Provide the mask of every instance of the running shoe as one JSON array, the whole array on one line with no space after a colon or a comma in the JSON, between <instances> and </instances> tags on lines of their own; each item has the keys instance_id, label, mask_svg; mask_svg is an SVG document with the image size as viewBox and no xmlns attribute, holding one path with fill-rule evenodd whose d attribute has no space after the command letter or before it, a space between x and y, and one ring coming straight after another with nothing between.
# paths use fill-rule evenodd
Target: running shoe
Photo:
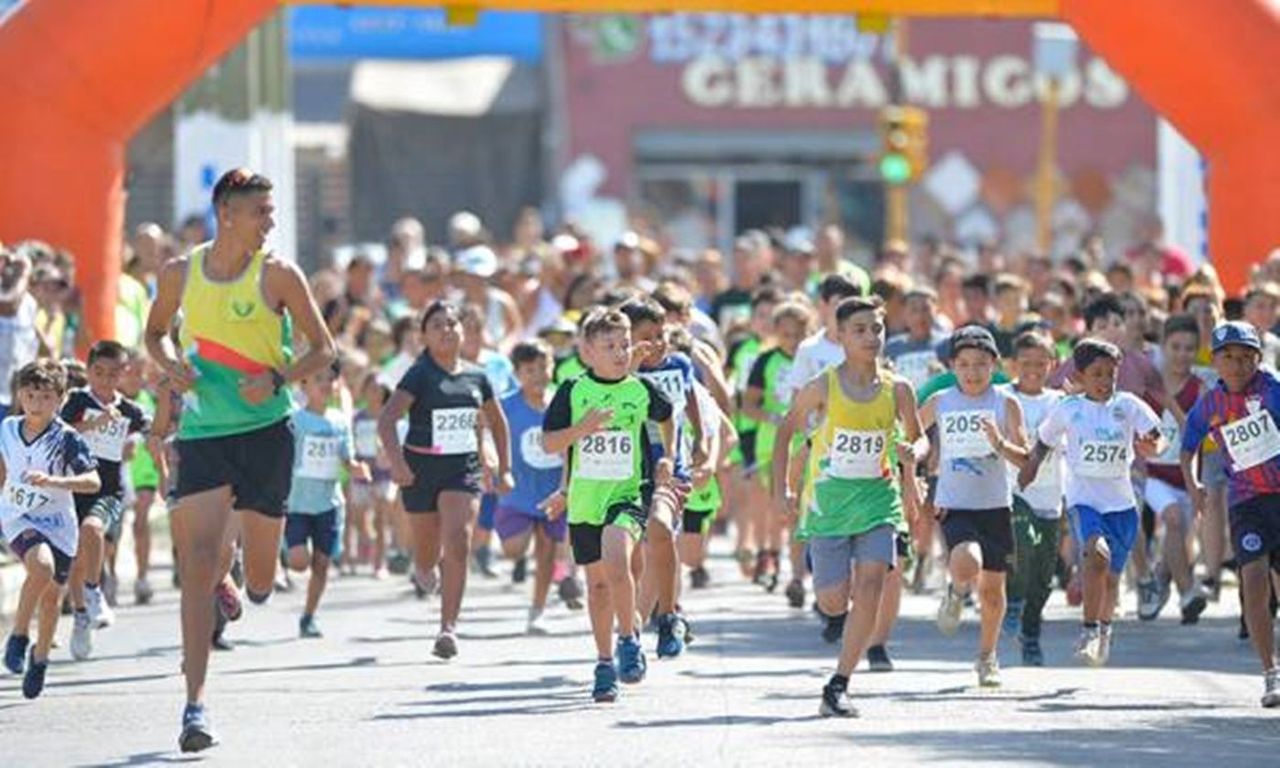
<instances>
[{"instance_id":1,"label":"running shoe","mask_svg":"<svg viewBox=\"0 0 1280 768\"><path fill-rule=\"evenodd\" d=\"M135 581L134 588L135 603L138 605L146 605L150 603L154 596L154 588L151 586L146 578L140 578Z\"/></svg>"},{"instance_id":2,"label":"running shoe","mask_svg":"<svg viewBox=\"0 0 1280 768\"><path fill-rule=\"evenodd\" d=\"M868 663L869 671L874 672L891 672L895 669L893 663L887 652L886 645L875 645L869 647L866 652L866 656Z\"/></svg>"},{"instance_id":3,"label":"running shoe","mask_svg":"<svg viewBox=\"0 0 1280 768\"><path fill-rule=\"evenodd\" d=\"M485 546L480 546L473 554L473 568L475 572L487 579L494 579L498 578L499 574L493 567L492 561L493 555L492 550Z\"/></svg>"},{"instance_id":4,"label":"running shoe","mask_svg":"<svg viewBox=\"0 0 1280 768\"><path fill-rule=\"evenodd\" d=\"M1261 703L1264 708L1271 708L1280 707L1280 669L1274 668L1264 673L1264 695L1262 696Z\"/></svg>"},{"instance_id":5,"label":"running shoe","mask_svg":"<svg viewBox=\"0 0 1280 768\"><path fill-rule=\"evenodd\" d=\"M684 634L683 629L680 625L679 617L674 613L667 613L658 618L658 631L657 654L658 658L674 658L680 656L684 650Z\"/></svg>"},{"instance_id":6,"label":"running shoe","mask_svg":"<svg viewBox=\"0 0 1280 768\"><path fill-rule=\"evenodd\" d=\"M4 657L4 665L12 674L23 674L26 655L30 642L28 637L11 634L7 639Z\"/></svg>"},{"instance_id":7,"label":"running shoe","mask_svg":"<svg viewBox=\"0 0 1280 768\"><path fill-rule=\"evenodd\" d=\"M936 623L940 632L947 636L954 635L960 625L963 614L965 597L956 593L952 585L948 584L946 592L939 606L936 619Z\"/></svg>"},{"instance_id":8,"label":"running shoe","mask_svg":"<svg viewBox=\"0 0 1280 768\"><path fill-rule=\"evenodd\" d=\"M1013 636L1020 630L1021 624L1021 620L1024 608L1024 601L1020 598L1008 598L1006 604L1006 609L1002 625L1002 632L1007 636Z\"/></svg>"},{"instance_id":9,"label":"running shoe","mask_svg":"<svg viewBox=\"0 0 1280 768\"><path fill-rule=\"evenodd\" d=\"M1194 584L1187 594L1182 595L1180 603L1181 615L1181 624L1186 625L1197 624L1201 615L1206 609L1208 604L1208 598L1202 586L1198 584Z\"/></svg>"},{"instance_id":10,"label":"running shoe","mask_svg":"<svg viewBox=\"0 0 1280 768\"><path fill-rule=\"evenodd\" d=\"M703 589L707 588L710 582L709 572L703 566L699 566L690 570L690 585L692 589Z\"/></svg>"},{"instance_id":11,"label":"running shoe","mask_svg":"<svg viewBox=\"0 0 1280 768\"><path fill-rule=\"evenodd\" d=\"M1151 621L1157 618L1163 606L1160 600L1160 590L1158 582L1153 578L1148 577L1139 581L1137 585L1138 607L1138 617L1144 621Z\"/></svg>"},{"instance_id":12,"label":"running shoe","mask_svg":"<svg viewBox=\"0 0 1280 768\"><path fill-rule=\"evenodd\" d=\"M1112 624L1108 623L1100 624L1099 631L1098 658L1097 666L1104 666L1108 663L1113 639L1113 629Z\"/></svg>"},{"instance_id":13,"label":"running shoe","mask_svg":"<svg viewBox=\"0 0 1280 768\"><path fill-rule=\"evenodd\" d=\"M216 651L228 652L236 650L234 644L230 641L221 633L216 633L211 641L211 648Z\"/></svg>"},{"instance_id":14,"label":"running shoe","mask_svg":"<svg viewBox=\"0 0 1280 768\"><path fill-rule=\"evenodd\" d=\"M612 661L599 661L595 668L594 675L594 682L592 694L593 700L598 703L611 703L616 701L619 695L618 672Z\"/></svg>"},{"instance_id":15,"label":"running shoe","mask_svg":"<svg viewBox=\"0 0 1280 768\"><path fill-rule=\"evenodd\" d=\"M558 595L568 608L572 610L582 610L584 606L582 601L583 591L582 585L573 576L567 576L559 582L558 589Z\"/></svg>"},{"instance_id":16,"label":"running shoe","mask_svg":"<svg viewBox=\"0 0 1280 768\"><path fill-rule=\"evenodd\" d=\"M92 653L92 636L93 626L87 611L78 611L74 612L73 627L70 640L70 650L73 658L77 660L84 660L89 658Z\"/></svg>"},{"instance_id":17,"label":"running shoe","mask_svg":"<svg viewBox=\"0 0 1280 768\"><path fill-rule=\"evenodd\" d=\"M1022 660L1023 666L1029 666L1040 667L1044 666L1044 655L1038 638L1020 637Z\"/></svg>"},{"instance_id":18,"label":"running shoe","mask_svg":"<svg viewBox=\"0 0 1280 768\"><path fill-rule=\"evenodd\" d=\"M766 575L769 563L769 552L762 550L756 553L754 568L752 575L752 581L757 584L762 585L766 583Z\"/></svg>"},{"instance_id":19,"label":"running shoe","mask_svg":"<svg viewBox=\"0 0 1280 768\"><path fill-rule=\"evenodd\" d=\"M316 623L313 615L309 614L304 614L300 617L299 624L299 637L306 639L315 639L323 637L322 633Z\"/></svg>"},{"instance_id":20,"label":"running shoe","mask_svg":"<svg viewBox=\"0 0 1280 768\"><path fill-rule=\"evenodd\" d=\"M526 557L520 557L515 560L512 571L511 579L513 584L521 584L525 582L527 578L528 561Z\"/></svg>"},{"instance_id":21,"label":"running shoe","mask_svg":"<svg viewBox=\"0 0 1280 768\"><path fill-rule=\"evenodd\" d=\"M535 636L543 636L549 633L544 621L544 610L530 607L526 631L527 634Z\"/></svg>"},{"instance_id":22,"label":"running shoe","mask_svg":"<svg viewBox=\"0 0 1280 768\"><path fill-rule=\"evenodd\" d=\"M217 744L217 740L211 729L203 704L188 704L184 710L182 720L182 729L179 740L179 745L182 752L187 753L200 752Z\"/></svg>"},{"instance_id":23,"label":"running shoe","mask_svg":"<svg viewBox=\"0 0 1280 768\"><path fill-rule=\"evenodd\" d=\"M376 569L373 573L372 578L376 581L384 581L390 578L390 570L384 566Z\"/></svg>"},{"instance_id":24,"label":"running shoe","mask_svg":"<svg viewBox=\"0 0 1280 768\"><path fill-rule=\"evenodd\" d=\"M32 647L23 681L23 694L26 699L35 699L40 695L44 687L48 664L47 658L43 661L37 661L34 655L35 649Z\"/></svg>"},{"instance_id":25,"label":"running shoe","mask_svg":"<svg viewBox=\"0 0 1280 768\"><path fill-rule=\"evenodd\" d=\"M1074 654L1077 659L1088 666L1099 666L1101 636L1099 628L1083 628L1075 646Z\"/></svg>"},{"instance_id":26,"label":"running shoe","mask_svg":"<svg viewBox=\"0 0 1280 768\"><path fill-rule=\"evenodd\" d=\"M642 647L637 636L620 636L617 642L615 654L618 661L618 671L621 681L628 684L636 684L643 680L647 672L647 661Z\"/></svg>"},{"instance_id":27,"label":"running shoe","mask_svg":"<svg viewBox=\"0 0 1280 768\"><path fill-rule=\"evenodd\" d=\"M1173 583L1171 574L1165 569L1162 566L1158 571L1156 578L1159 591L1159 595L1158 599L1162 610L1171 598L1172 594Z\"/></svg>"},{"instance_id":28,"label":"running shoe","mask_svg":"<svg viewBox=\"0 0 1280 768\"><path fill-rule=\"evenodd\" d=\"M854 706L848 694L847 689L836 685L832 682L828 682L823 689L819 713L823 717L859 718L859 712Z\"/></svg>"},{"instance_id":29,"label":"running shoe","mask_svg":"<svg viewBox=\"0 0 1280 768\"><path fill-rule=\"evenodd\" d=\"M84 589L84 593L86 608L91 623L97 628L104 628L109 626L114 622L115 616L114 612L106 602L101 587L90 587L86 585Z\"/></svg>"},{"instance_id":30,"label":"running shoe","mask_svg":"<svg viewBox=\"0 0 1280 768\"><path fill-rule=\"evenodd\" d=\"M243 606L239 592L233 581L225 579L215 587L215 597L219 612L230 622L238 621L243 613Z\"/></svg>"},{"instance_id":31,"label":"running shoe","mask_svg":"<svg viewBox=\"0 0 1280 768\"><path fill-rule=\"evenodd\" d=\"M840 641L842 637L847 614L843 614L838 616L829 616L823 615L825 622L821 635L823 640L829 644L834 644Z\"/></svg>"},{"instance_id":32,"label":"running shoe","mask_svg":"<svg viewBox=\"0 0 1280 768\"><path fill-rule=\"evenodd\" d=\"M804 584L800 579L793 579L789 583L785 591L785 595L787 599L789 606L793 608L803 608L805 603L806 592Z\"/></svg>"},{"instance_id":33,"label":"running shoe","mask_svg":"<svg viewBox=\"0 0 1280 768\"><path fill-rule=\"evenodd\" d=\"M433 648L433 655L444 660L449 660L456 656L458 652L456 637L452 631L444 631L439 634Z\"/></svg>"},{"instance_id":34,"label":"running shoe","mask_svg":"<svg viewBox=\"0 0 1280 768\"><path fill-rule=\"evenodd\" d=\"M103 576L101 582L101 588L104 600L106 605L112 608L117 607L117 597L118 581L115 575L108 571Z\"/></svg>"},{"instance_id":35,"label":"running shoe","mask_svg":"<svg viewBox=\"0 0 1280 768\"><path fill-rule=\"evenodd\" d=\"M979 687L990 688L1000 687L1002 683L999 664L996 654L993 652L985 655L979 655L975 667L978 677Z\"/></svg>"}]
</instances>

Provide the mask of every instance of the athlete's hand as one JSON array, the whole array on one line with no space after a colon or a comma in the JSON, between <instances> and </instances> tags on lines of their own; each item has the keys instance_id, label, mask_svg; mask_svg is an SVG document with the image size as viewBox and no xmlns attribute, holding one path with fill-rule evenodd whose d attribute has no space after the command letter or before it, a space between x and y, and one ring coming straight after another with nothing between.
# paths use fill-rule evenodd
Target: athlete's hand
<instances>
[{"instance_id":1,"label":"athlete's hand","mask_svg":"<svg viewBox=\"0 0 1280 768\"><path fill-rule=\"evenodd\" d=\"M197 375L195 369L188 363L184 361L168 361L163 366L164 375L160 383L177 392L186 392L192 387Z\"/></svg>"},{"instance_id":2,"label":"athlete's hand","mask_svg":"<svg viewBox=\"0 0 1280 768\"><path fill-rule=\"evenodd\" d=\"M984 418L981 422L982 429L989 442L998 455L1000 453L1004 440L993 418Z\"/></svg>"},{"instance_id":3,"label":"athlete's hand","mask_svg":"<svg viewBox=\"0 0 1280 768\"><path fill-rule=\"evenodd\" d=\"M493 491L499 495L504 495L510 493L516 485L512 471L507 470L494 473L497 479Z\"/></svg>"},{"instance_id":4,"label":"athlete's hand","mask_svg":"<svg viewBox=\"0 0 1280 768\"><path fill-rule=\"evenodd\" d=\"M366 483L371 482L372 476L370 469L367 463L363 462L353 462L349 468L354 479Z\"/></svg>"},{"instance_id":5,"label":"athlete's hand","mask_svg":"<svg viewBox=\"0 0 1280 768\"><path fill-rule=\"evenodd\" d=\"M707 464L702 464L694 468L691 472L692 488L700 490L704 488L714 477L715 473L713 468Z\"/></svg>"},{"instance_id":6,"label":"athlete's hand","mask_svg":"<svg viewBox=\"0 0 1280 768\"><path fill-rule=\"evenodd\" d=\"M567 494L562 488L551 494L538 505L538 508L544 512L550 520L556 520L567 510Z\"/></svg>"},{"instance_id":7,"label":"athlete's hand","mask_svg":"<svg viewBox=\"0 0 1280 768\"><path fill-rule=\"evenodd\" d=\"M796 519L798 502L795 494L790 492L785 492L780 494L775 494L773 499L775 510L780 517L785 521L789 523Z\"/></svg>"},{"instance_id":8,"label":"athlete's hand","mask_svg":"<svg viewBox=\"0 0 1280 768\"><path fill-rule=\"evenodd\" d=\"M583 431L583 436L587 436L592 435L602 430L609 424L613 417L614 413L612 409L605 408L603 409L594 409L588 413L580 424Z\"/></svg>"},{"instance_id":9,"label":"athlete's hand","mask_svg":"<svg viewBox=\"0 0 1280 768\"><path fill-rule=\"evenodd\" d=\"M35 487L51 487L56 485L56 478L46 473L34 470L26 472L23 478L24 482Z\"/></svg>"},{"instance_id":10,"label":"athlete's hand","mask_svg":"<svg viewBox=\"0 0 1280 768\"><path fill-rule=\"evenodd\" d=\"M401 456L392 460L391 473L392 480L398 485L404 487L412 486L416 479L412 470Z\"/></svg>"},{"instance_id":11,"label":"athlete's hand","mask_svg":"<svg viewBox=\"0 0 1280 768\"><path fill-rule=\"evenodd\" d=\"M673 475L673 465L672 460L668 457L662 457L656 462L654 472L654 479L657 484L667 486L672 485Z\"/></svg>"},{"instance_id":12,"label":"athlete's hand","mask_svg":"<svg viewBox=\"0 0 1280 768\"><path fill-rule=\"evenodd\" d=\"M913 445L909 443L901 442L896 443L896 452L899 463L905 467L909 468L913 468L917 462Z\"/></svg>"},{"instance_id":13,"label":"athlete's hand","mask_svg":"<svg viewBox=\"0 0 1280 768\"><path fill-rule=\"evenodd\" d=\"M1154 431L1148 434L1135 436L1135 448L1140 456L1144 458L1148 458L1157 455L1157 450L1161 437L1158 431Z\"/></svg>"},{"instance_id":14,"label":"athlete's hand","mask_svg":"<svg viewBox=\"0 0 1280 768\"><path fill-rule=\"evenodd\" d=\"M259 405L275 394L275 387L271 371L262 373L247 377L241 381L239 389L242 398L250 405Z\"/></svg>"},{"instance_id":15,"label":"athlete's hand","mask_svg":"<svg viewBox=\"0 0 1280 768\"><path fill-rule=\"evenodd\" d=\"M1206 508L1207 498L1204 486L1199 484L1194 485L1188 485L1187 490L1197 515L1203 515Z\"/></svg>"}]
</instances>

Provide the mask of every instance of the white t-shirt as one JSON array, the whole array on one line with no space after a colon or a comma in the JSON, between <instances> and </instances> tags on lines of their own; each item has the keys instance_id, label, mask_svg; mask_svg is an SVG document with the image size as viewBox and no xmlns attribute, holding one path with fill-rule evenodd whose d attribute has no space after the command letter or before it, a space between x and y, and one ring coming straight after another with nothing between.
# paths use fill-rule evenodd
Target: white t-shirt
<instances>
[{"instance_id":1,"label":"white t-shirt","mask_svg":"<svg viewBox=\"0 0 1280 768\"><path fill-rule=\"evenodd\" d=\"M29 293L23 295L13 316L0 316L0 405L8 406L14 401L10 385L14 373L35 360L39 347L39 340L35 327L35 323L38 307L36 300Z\"/></svg>"},{"instance_id":2,"label":"white t-shirt","mask_svg":"<svg viewBox=\"0 0 1280 768\"><path fill-rule=\"evenodd\" d=\"M777 395L779 401L789 404L794 394L815 377L831 366L843 363L845 358L844 348L839 344L827 338L824 330L802 341L799 346L788 375L780 382Z\"/></svg>"},{"instance_id":3,"label":"white t-shirt","mask_svg":"<svg viewBox=\"0 0 1280 768\"><path fill-rule=\"evenodd\" d=\"M1051 409L1038 429L1039 440L1047 445L1056 445L1065 435L1067 442L1067 472L1065 486L1067 506L1089 506L1102 513L1123 511L1137 507L1130 476L1134 436L1149 433L1160 426L1160 419L1144 401L1129 392L1116 392L1108 402L1098 403L1080 394L1067 396Z\"/></svg>"},{"instance_id":4,"label":"white t-shirt","mask_svg":"<svg viewBox=\"0 0 1280 768\"><path fill-rule=\"evenodd\" d=\"M1060 518L1063 494L1063 445L1059 442L1041 465L1035 481L1024 489L1017 490L1016 479L1019 470L1010 463L1010 479L1015 489L1015 494L1025 500L1036 514L1047 519ZM1065 396L1061 390L1046 389L1036 396L1020 392L1011 385L1003 385L1019 401L1026 430L1033 443L1038 435L1038 430L1050 411Z\"/></svg>"}]
</instances>

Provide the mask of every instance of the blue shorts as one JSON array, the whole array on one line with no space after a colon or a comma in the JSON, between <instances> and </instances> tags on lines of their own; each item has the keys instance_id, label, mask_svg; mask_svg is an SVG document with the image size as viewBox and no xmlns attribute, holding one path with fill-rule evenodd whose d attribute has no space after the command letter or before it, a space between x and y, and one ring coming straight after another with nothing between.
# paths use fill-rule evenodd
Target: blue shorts
<instances>
[{"instance_id":1,"label":"blue shorts","mask_svg":"<svg viewBox=\"0 0 1280 768\"><path fill-rule=\"evenodd\" d=\"M1110 553L1110 571L1117 575L1123 572L1136 540L1139 523L1139 516L1135 507L1115 512L1101 513L1092 507L1081 505L1069 507L1068 512L1072 527L1081 551L1090 539L1100 535L1106 543Z\"/></svg>"},{"instance_id":2,"label":"blue shorts","mask_svg":"<svg viewBox=\"0 0 1280 768\"><path fill-rule=\"evenodd\" d=\"M284 535L286 547L289 549L310 544L311 551L327 555L331 559L335 560L341 555L342 547L343 516L335 509L320 514L288 512Z\"/></svg>"}]
</instances>

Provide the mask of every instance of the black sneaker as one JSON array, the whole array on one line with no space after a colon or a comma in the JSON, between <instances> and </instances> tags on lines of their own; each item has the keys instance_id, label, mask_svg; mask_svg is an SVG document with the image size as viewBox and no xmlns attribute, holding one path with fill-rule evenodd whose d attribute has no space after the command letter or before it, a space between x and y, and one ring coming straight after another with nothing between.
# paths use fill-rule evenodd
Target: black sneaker
<instances>
[{"instance_id":1,"label":"black sneaker","mask_svg":"<svg viewBox=\"0 0 1280 768\"><path fill-rule=\"evenodd\" d=\"M47 658L42 662L38 662L34 657L34 647L30 652L22 686L23 694L26 699L35 699L40 695L44 687L48 664Z\"/></svg>"},{"instance_id":2,"label":"black sneaker","mask_svg":"<svg viewBox=\"0 0 1280 768\"><path fill-rule=\"evenodd\" d=\"M885 645L877 645L867 648L866 655L870 672L891 672L894 668L893 662L889 656Z\"/></svg>"},{"instance_id":3,"label":"black sneaker","mask_svg":"<svg viewBox=\"0 0 1280 768\"><path fill-rule=\"evenodd\" d=\"M792 579L786 588L785 593L789 606L793 608L803 608L805 600L805 588L803 582L798 579Z\"/></svg>"},{"instance_id":4,"label":"black sneaker","mask_svg":"<svg viewBox=\"0 0 1280 768\"><path fill-rule=\"evenodd\" d=\"M823 717L855 718L859 716L857 709L853 706L846 689L836 686L829 682L823 689L819 714Z\"/></svg>"},{"instance_id":5,"label":"black sneaker","mask_svg":"<svg viewBox=\"0 0 1280 768\"><path fill-rule=\"evenodd\" d=\"M209 725L204 706L200 704L187 704L183 714L183 724L179 742L181 751L185 753L199 752L214 746L217 742Z\"/></svg>"},{"instance_id":6,"label":"black sneaker","mask_svg":"<svg viewBox=\"0 0 1280 768\"><path fill-rule=\"evenodd\" d=\"M823 640L830 644L835 644L841 640L843 633L845 621L847 614L843 614L839 616L824 616L826 623L822 631L822 636Z\"/></svg>"},{"instance_id":7,"label":"black sneaker","mask_svg":"<svg viewBox=\"0 0 1280 768\"><path fill-rule=\"evenodd\" d=\"M709 574L704 567L698 566L690 571L690 583L692 589L703 589L707 588L710 582Z\"/></svg>"},{"instance_id":8,"label":"black sneaker","mask_svg":"<svg viewBox=\"0 0 1280 768\"><path fill-rule=\"evenodd\" d=\"M1024 666L1044 667L1044 655L1038 638L1034 638L1020 637L1022 661Z\"/></svg>"},{"instance_id":9,"label":"black sneaker","mask_svg":"<svg viewBox=\"0 0 1280 768\"><path fill-rule=\"evenodd\" d=\"M525 582L527 577L527 570L528 564L526 556L516 559L513 566L511 579L513 584L521 584Z\"/></svg>"},{"instance_id":10,"label":"black sneaker","mask_svg":"<svg viewBox=\"0 0 1280 768\"><path fill-rule=\"evenodd\" d=\"M582 610L584 606L582 599L583 593L582 587L574 577L567 576L559 582L558 589L558 594L560 598L569 609L574 610Z\"/></svg>"}]
</instances>

